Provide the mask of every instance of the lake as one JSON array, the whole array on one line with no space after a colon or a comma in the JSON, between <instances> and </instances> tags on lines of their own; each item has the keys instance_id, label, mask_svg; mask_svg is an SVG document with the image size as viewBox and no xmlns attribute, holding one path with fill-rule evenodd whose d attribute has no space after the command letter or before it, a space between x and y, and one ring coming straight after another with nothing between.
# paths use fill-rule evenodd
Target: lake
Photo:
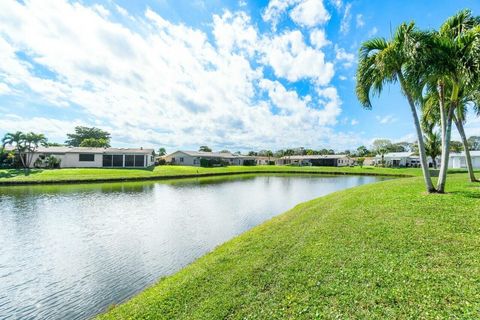
<instances>
[{"instance_id":1,"label":"lake","mask_svg":"<svg viewBox=\"0 0 480 320\"><path fill-rule=\"evenodd\" d=\"M0 319L88 319L103 311L111 305L120 303L156 282L160 277L172 274L222 243L302 202L339 190L387 179L379 177L356 176L283 175L237 176L169 181L95 184L0 187Z\"/></svg>"}]
</instances>

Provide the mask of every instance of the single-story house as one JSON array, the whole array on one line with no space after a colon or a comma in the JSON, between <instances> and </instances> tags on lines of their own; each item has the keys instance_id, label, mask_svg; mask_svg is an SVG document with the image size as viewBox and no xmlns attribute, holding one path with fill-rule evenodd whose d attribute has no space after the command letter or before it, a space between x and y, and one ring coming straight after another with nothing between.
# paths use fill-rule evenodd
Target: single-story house
<instances>
[{"instance_id":1,"label":"single-story house","mask_svg":"<svg viewBox=\"0 0 480 320\"><path fill-rule=\"evenodd\" d=\"M449 164L449 168L466 168L466 159L465 152L460 152L462 153L450 153ZM472 166L475 168L480 168L480 151L470 151L470 153L472 160Z\"/></svg>"},{"instance_id":2,"label":"single-story house","mask_svg":"<svg viewBox=\"0 0 480 320\"><path fill-rule=\"evenodd\" d=\"M353 165L355 161L351 158L346 155L295 155L291 156L285 156L278 159L276 163L279 165L289 165L312 166L335 166L333 167L349 166Z\"/></svg>"},{"instance_id":3,"label":"single-story house","mask_svg":"<svg viewBox=\"0 0 480 320\"><path fill-rule=\"evenodd\" d=\"M253 165L255 162L255 157L251 156L246 156L229 153L214 152L192 151L185 151L179 150L163 157L167 163L172 164L191 166L201 166L201 159L210 160L227 163L229 165L242 165L247 164L247 161L251 161Z\"/></svg>"},{"instance_id":4,"label":"single-story house","mask_svg":"<svg viewBox=\"0 0 480 320\"><path fill-rule=\"evenodd\" d=\"M411 152L394 152L390 153L385 153L383 159L386 167L420 167L420 157ZM377 155L374 160L375 165L380 165L382 162L382 155ZM429 167L433 167L433 162L431 157L428 157L427 159ZM436 162L438 167L440 164L440 157L437 157Z\"/></svg>"},{"instance_id":5,"label":"single-story house","mask_svg":"<svg viewBox=\"0 0 480 320\"><path fill-rule=\"evenodd\" d=\"M60 160L60 168L123 168L121 167L130 168L146 167L154 165L154 150L141 148L97 148L83 147L53 146L51 147L39 147L34 153L29 167L41 166L45 166L44 160L49 156L53 156Z\"/></svg>"}]
</instances>

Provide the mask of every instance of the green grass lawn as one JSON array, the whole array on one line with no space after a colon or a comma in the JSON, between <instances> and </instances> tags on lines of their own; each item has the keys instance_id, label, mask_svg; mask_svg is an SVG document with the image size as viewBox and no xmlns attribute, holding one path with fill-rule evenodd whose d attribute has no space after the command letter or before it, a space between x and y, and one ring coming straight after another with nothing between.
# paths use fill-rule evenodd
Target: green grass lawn
<instances>
[{"instance_id":1,"label":"green grass lawn","mask_svg":"<svg viewBox=\"0 0 480 320\"><path fill-rule=\"evenodd\" d=\"M218 247L213 251L175 274L164 279L126 303L114 308L98 318L103 319L374 319L480 319L480 184L468 183L465 173L449 176L447 195L425 195L421 177L398 179L362 186L332 194L300 205Z\"/></svg>"},{"instance_id":2,"label":"green grass lawn","mask_svg":"<svg viewBox=\"0 0 480 320\"><path fill-rule=\"evenodd\" d=\"M182 176L190 176L210 174L230 174L246 172L296 172L339 173L360 174L393 175L417 175L421 174L420 169L398 169L366 167L305 167L283 166L234 166L215 168L206 168L186 166L158 166L146 169L109 169L97 168L89 169L83 168L50 170L34 169L26 174L23 170L16 170L0 169L0 183L19 182L57 182L80 181L115 180L140 179L147 179L164 178Z\"/></svg>"}]
</instances>

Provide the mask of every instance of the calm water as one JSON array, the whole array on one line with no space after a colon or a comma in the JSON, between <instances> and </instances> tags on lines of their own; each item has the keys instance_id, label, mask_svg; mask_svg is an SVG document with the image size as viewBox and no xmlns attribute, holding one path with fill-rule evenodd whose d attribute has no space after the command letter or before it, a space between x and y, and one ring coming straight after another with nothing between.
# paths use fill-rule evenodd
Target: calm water
<instances>
[{"instance_id":1,"label":"calm water","mask_svg":"<svg viewBox=\"0 0 480 320\"><path fill-rule=\"evenodd\" d=\"M304 201L339 190L385 179L376 177L350 177L294 176L249 176L164 182L121 183L109 184L17 187L0 187L0 319L83 319L92 317L113 304L121 302L155 282L160 277L173 273L223 242Z\"/></svg>"}]
</instances>

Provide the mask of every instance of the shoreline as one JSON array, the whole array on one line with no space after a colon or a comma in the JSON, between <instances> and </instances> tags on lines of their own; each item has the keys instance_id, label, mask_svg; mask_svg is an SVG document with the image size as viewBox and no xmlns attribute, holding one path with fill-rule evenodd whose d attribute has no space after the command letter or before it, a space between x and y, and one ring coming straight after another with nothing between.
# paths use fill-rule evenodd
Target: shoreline
<instances>
[{"instance_id":1,"label":"shoreline","mask_svg":"<svg viewBox=\"0 0 480 320\"><path fill-rule=\"evenodd\" d=\"M367 172L363 171L359 172L318 170L285 170L281 169L277 170L251 170L227 172L212 172L185 174L163 175L125 177L97 178L76 179L28 180L6 180L2 181L0 177L0 186L10 186L56 184L77 184L118 182L168 180L209 177L218 176L226 176L248 174L274 174L278 173L287 174L296 174L341 175L372 176L379 176L403 178L414 177L416 176L414 175L402 173Z\"/></svg>"}]
</instances>

